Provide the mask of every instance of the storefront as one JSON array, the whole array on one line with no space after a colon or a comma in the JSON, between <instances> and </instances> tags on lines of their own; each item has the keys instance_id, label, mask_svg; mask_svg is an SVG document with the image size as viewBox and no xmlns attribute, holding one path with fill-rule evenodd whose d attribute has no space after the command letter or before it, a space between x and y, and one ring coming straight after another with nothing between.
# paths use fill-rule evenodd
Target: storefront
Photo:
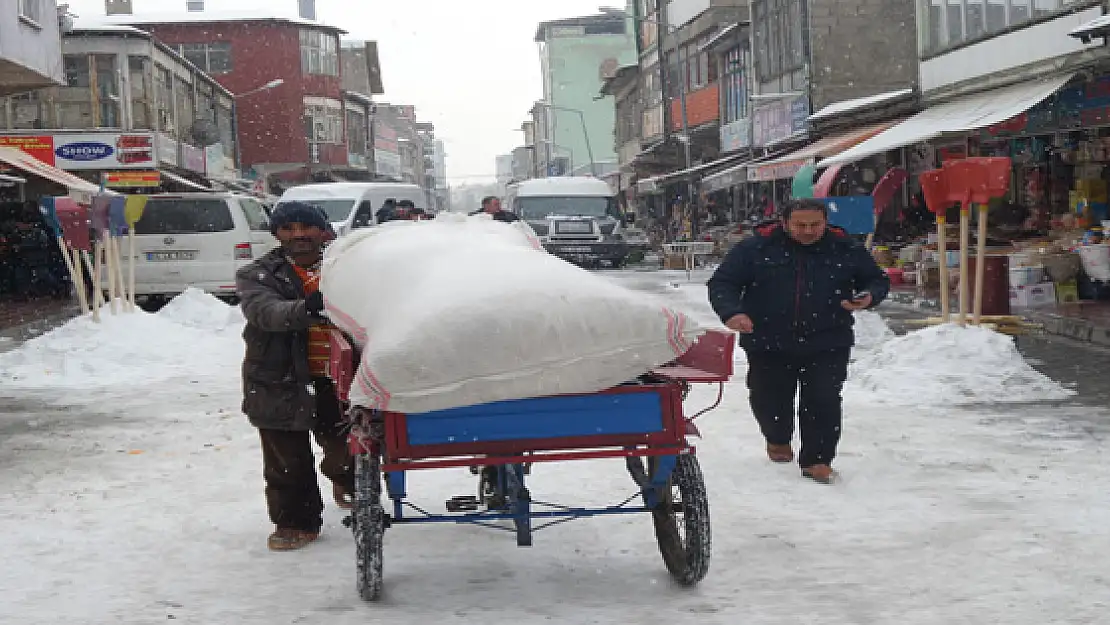
<instances>
[{"instance_id":1,"label":"storefront","mask_svg":"<svg viewBox=\"0 0 1110 625\"><path fill-rule=\"evenodd\" d=\"M200 182L206 179L209 169L215 174L227 172L226 160L219 145L207 150L178 142L163 134L146 132L123 133L111 131L74 132L59 131L48 134L0 134L0 146L16 148L47 165L64 171L93 184L121 190L131 189L147 192L157 189L172 190L212 190Z\"/></svg>"}]
</instances>

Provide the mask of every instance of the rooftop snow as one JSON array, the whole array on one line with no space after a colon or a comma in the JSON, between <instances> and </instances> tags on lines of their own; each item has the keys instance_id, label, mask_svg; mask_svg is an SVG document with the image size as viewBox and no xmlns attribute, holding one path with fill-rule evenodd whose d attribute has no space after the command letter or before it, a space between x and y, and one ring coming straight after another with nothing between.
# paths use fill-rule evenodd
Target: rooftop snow
<instances>
[{"instance_id":1,"label":"rooftop snow","mask_svg":"<svg viewBox=\"0 0 1110 625\"><path fill-rule=\"evenodd\" d=\"M835 103L828 105L810 116L809 120L819 120L871 107L908 96L913 93L913 89L904 89Z\"/></svg>"},{"instance_id":2,"label":"rooftop snow","mask_svg":"<svg viewBox=\"0 0 1110 625\"><path fill-rule=\"evenodd\" d=\"M329 30L339 33L346 34L344 29L291 15L278 15L271 11L262 10L258 11L240 10L238 11L210 11L190 13L173 12L169 13L150 13L146 14L107 16L102 18L105 23L123 25L201 23L268 21L274 21Z\"/></svg>"}]
</instances>

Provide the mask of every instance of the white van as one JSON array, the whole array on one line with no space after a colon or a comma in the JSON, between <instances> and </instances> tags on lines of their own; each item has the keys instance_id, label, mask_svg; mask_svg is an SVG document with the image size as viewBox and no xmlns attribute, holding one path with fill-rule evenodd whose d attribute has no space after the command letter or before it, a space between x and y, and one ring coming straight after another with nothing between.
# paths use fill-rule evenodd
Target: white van
<instances>
[{"instance_id":1,"label":"white van","mask_svg":"<svg viewBox=\"0 0 1110 625\"><path fill-rule=\"evenodd\" d=\"M277 246L277 241L270 232L268 219L261 203L251 196L229 193L198 192L194 193L152 195L135 227L136 250L135 295L145 300L160 300L180 294L188 287L194 287L223 298L233 298L236 292L235 275L239 269ZM124 256L128 253L128 242L123 240Z\"/></svg>"},{"instance_id":2,"label":"white van","mask_svg":"<svg viewBox=\"0 0 1110 625\"><path fill-rule=\"evenodd\" d=\"M318 183L302 185L290 188L282 195L275 208L286 202L293 201L303 202L321 208L328 216L339 237L355 228L364 227L376 224L376 214L389 199L396 201L410 200L416 208L428 210L425 191L415 184L382 182L369 183Z\"/></svg>"},{"instance_id":3,"label":"white van","mask_svg":"<svg viewBox=\"0 0 1110 625\"><path fill-rule=\"evenodd\" d=\"M618 203L608 183L591 176L566 176L524 180L507 187L505 202L511 210L532 227L550 253L569 261L592 267L600 267L603 263L615 268L622 267L628 258L629 246L623 235L626 218L621 213Z\"/></svg>"}]
</instances>

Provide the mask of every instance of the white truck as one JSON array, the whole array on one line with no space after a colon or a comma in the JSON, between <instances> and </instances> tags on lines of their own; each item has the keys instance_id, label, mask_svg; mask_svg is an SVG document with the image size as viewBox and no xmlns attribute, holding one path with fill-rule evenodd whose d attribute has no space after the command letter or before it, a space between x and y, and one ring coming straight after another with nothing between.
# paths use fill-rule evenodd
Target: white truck
<instances>
[{"instance_id":1,"label":"white truck","mask_svg":"<svg viewBox=\"0 0 1110 625\"><path fill-rule=\"evenodd\" d=\"M527 222L541 239L549 253L574 263L590 267L610 266L614 268L622 267L628 258L629 246L623 235L626 221L607 182L589 176L570 176L530 179L509 185L506 191L505 206Z\"/></svg>"}]
</instances>

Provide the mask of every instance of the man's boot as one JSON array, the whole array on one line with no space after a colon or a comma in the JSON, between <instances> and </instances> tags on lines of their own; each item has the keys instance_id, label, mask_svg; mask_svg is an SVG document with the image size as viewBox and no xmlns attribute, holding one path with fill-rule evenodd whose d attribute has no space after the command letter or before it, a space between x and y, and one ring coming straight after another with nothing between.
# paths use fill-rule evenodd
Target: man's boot
<instances>
[{"instance_id":1,"label":"man's boot","mask_svg":"<svg viewBox=\"0 0 1110 625\"><path fill-rule=\"evenodd\" d=\"M278 528L268 537L268 548L274 551L288 551L300 549L314 542L319 536L319 532L311 532L289 528Z\"/></svg>"},{"instance_id":2,"label":"man's boot","mask_svg":"<svg viewBox=\"0 0 1110 625\"><path fill-rule=\"evenodd\" d=\"M792 446L788 444L777 445L768 443L766 449L768 457L772 462L779 463L788 463L793 461L794 457Z\"/></svg>"}]
</instances>

